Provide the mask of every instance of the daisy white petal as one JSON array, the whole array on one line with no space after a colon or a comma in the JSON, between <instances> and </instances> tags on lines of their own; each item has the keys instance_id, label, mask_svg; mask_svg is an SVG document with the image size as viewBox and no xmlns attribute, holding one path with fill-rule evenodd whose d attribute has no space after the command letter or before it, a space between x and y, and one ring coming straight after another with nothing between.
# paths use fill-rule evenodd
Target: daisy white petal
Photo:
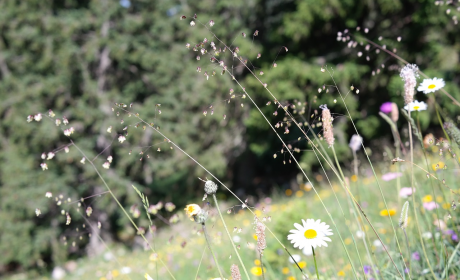
<instances>
[{"instance_id":1,"label":"daisy white petal","mask_svg":"<svg viewBox=\"0 0 460 280\"><path fill-rule=\"evenodd\" d=\"M329 235L333 235L332 231L328 228L330 227L320 220L308 219L306 221L302 219L302 227L297 223L293 225L299 230L292 230L289 232L293 233L287 236L288 240L291 240L291 242L295 248L299 248L301 250L305 248L314 248L323 246L327 247L326 241L330 242L332 240L325 236ZM308 253L308 249L306 249Z\"/></svg>"},{"instance_id":2,"label":"daisy white petal","mask_svg":"<svg viewBox=\"0 0 460 280\"><path fill-rule=\"evenodd\" d=\"M404 107L405 110L410 111L423 111L427 109L428 107L426 103L422 101L422 102L417 101L413 101L405 106Z\"/></svg>"},{"instance_id":3,"label":"daisy white petal","mask_svg":"<svg viewBox=\"0 0 460 280\"><path fill-rule=\"evenodd\" d=\"M441 78L434 78L432 79L424 79L417 89L419 91L421 91L425 93L426 94L437 91L438 90L445 86L445 83L443 79Z\"/></svg>"}]
</instances>

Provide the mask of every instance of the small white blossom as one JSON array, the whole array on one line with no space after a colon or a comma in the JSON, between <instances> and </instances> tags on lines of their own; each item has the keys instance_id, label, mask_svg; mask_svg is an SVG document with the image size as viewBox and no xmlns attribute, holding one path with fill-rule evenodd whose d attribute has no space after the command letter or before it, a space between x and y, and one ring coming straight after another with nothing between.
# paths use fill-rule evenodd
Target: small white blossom
<instances>
[{"instance_id":1,"label":"small white blossom","mask_svg":"<svg viewBox=\"0 0 460 280\"><path fill-rule=\"evenodd\" d=\"M54 116L55 118L55 114L50 108L49 113L49 117L53 118Z\"/></svg>"},{"instance_id":2,"label":"small white blossom","mask_svg":"<svg viewBox=\"0 0 460 280\"><path fill-rule=\"evenodd\" d=\"M51 198L52 197L52 193L50 192L46 192L45 196L48 198Z\"/></svg>"},{"instance_id":3,"label":"small white blossom","mask_svg":"<svg viewBox=\"0 0 460 280\"><path fill-rule=\"evenodd\" d=\"M84 157L83 157L80 162L83 164L85 164L85 162L86 158Z\"/></svg>"},{"instance_id":4,"label":"small white blossom","mask_svg":"<svg viewBox=\"0 0 460 280\"><path fill-rule=\"evenodd\" d=\"M70 136L71 134L71 133L70 129L65 129L64 132L65 137L66 136Z\"/></svg>"},{"instance_id":5,"label":"small white blossom","mask_svg":"<svg viewBox=\"0 0 460 280\"><path fill-rule=\"evenodd\" d=\"M46 159L46 153L42 153L41 157L43 160Z\"/></svg>"},{"instance_id":6,"label":"small white blossom","mask_svg":"<svg viewBox=\"0 0 460 280\"><path fill-rule=\"evenodd\" d=\"M68 119L65 117L63 117L63 124L66 125L69 123Z\"/></svg>"},{"instance_id":7,"label":"small white blossom","mask_svg":"<svg viewBox=\"0 0 460 280\"><path fill-rule=\"evenodd\" d=\"M53 158L54 158L55 154L56 153L50 152L47 154L47 160L49 160Z\"/></svg>"},{"instance_id":8,"label":"small white blossom","mask_svg":"<svg viewBox=\"0 0 460 280\"><path fill-rule=\"evenodd\" d=\"M69 147L66 146L64 149L65 151L65 153L69 153Z\"/></svg>"},{"instance_id":9,"label":"small white blossom","mask_svg":"<svg viewBox=\"0 0 460 280\"><path fill-rule=\"evenodd\" d=\"M41 214L41 210L37 208L35 211L37 217L38 216Z\"/></svg>"},{"instance_id":10,"label":"small white blossom","mask_svg":"<svg viewBox=\"0 0 460 280\"><path fill-rule=\"evenodd\" d=\"M41 163L40 165L43 171L46 170L48 170L48 167L46 163Z\"/></svg>"},{"instance_id":11,"label":"small white blossom","mask_svg":"<svg viewBox=\"0 0 460 280\"><path fill-rule=\"evenodd\" d=\"M110 155L107 159L109 163L112 163L113 157Z\"/></svg>"},{"instance_id":12,"label":"small white blossom","mask_svg":"<svg viewBox=\"0 0 460 280\"><path fill-rule=\"evenodd\" d=\"M62 123L60 119L56 119L55 122L56 126L58 126Z\"/></svg>"},{"instance_id":13,"label":"small white blossom","mask_svg":"<svg viewBox=\"0 0 460 280\"><path fill-rule=\"evenodd\" d=\"M357 152L361 147L361 146L363 139L362 137L356 134L355 134L351 137L350 141L349 146L352 150L352 151Z\"/></svg>"},{"instance_id":14,"label":"small white blossom","mask_svg":"<svg viewBox=\"0 0 460 280\"><path fill-rule=\"evenodd\" d=\"M42 118L43 118L41 113L38 113L38 114L34 116L34 120L38 122L42 120Z\"/></svg>"},{"instance_id":15,"label":"small white blossom","mask_svg":"<svg viewBox=\"0 0 460 280\"><path fill-rule=\"evenodd\" d=\"M34 118L34 116L30 115L27 117L27 122L30 122L28 123L32 122L32 121Z\"/></svg>"},{"instance_id":16,"label":"small white blossom","mask_svg":"<svg viewBox=\"0 0 460 280\"><path fill-rule=\"evenodd\" d=\"M191 27L195 26L195 22L193 21L191 21L190 24L190 26L193 26Z\"/></svg>"},{"instance_id":17,"label":"small white blossom","mask_svg":"<svg viewBox=\"0 0 460 280\"><path fill-rule=\"evenodd\" d=\"M113 132L112 131L112 126L108 126L110 127L107 129L108 134L109 133Z\"/></svg>"},{"instance_id":18,"label":"small white blossom","mask_svg":"<svg viewBox=\"0 0 460 280\"><path fill-rule=\"evenodd\" d=\"M126 141L126 137L122 135L121 134L118 138L118 140L120 143L124 143L122 142Z\"/></svg>"},{"instance_id":19,"label":"small white blossom","mask_svg":"<svg viewBox=\"0 0 460 280\"><path fill-rule=\"evenodd\" d=\"M92 207L87 207L86 212L86 213L88 217L91 216L92 212L93 212Z\"/></svg>"},{"instance_id":20,"label":"small white blossom","mask_svg":"<svg viewBox=\"0 0 460 280\"><path fill-rule=\"evenodd\" d=\"M102 168L109 169L110 167L110 163L109 162L105 162L102 166L104 167Z\"/></svg>"}]
</instances>

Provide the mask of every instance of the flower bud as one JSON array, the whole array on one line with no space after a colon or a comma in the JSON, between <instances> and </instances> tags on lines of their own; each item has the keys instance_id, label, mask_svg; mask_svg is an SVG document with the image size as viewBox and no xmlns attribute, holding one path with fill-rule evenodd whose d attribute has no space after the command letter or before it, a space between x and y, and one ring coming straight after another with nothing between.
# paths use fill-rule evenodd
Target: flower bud
<instances>
[{"instance_id":1,"label":"flower bud","mask_svg":"<svg viewBox=\"0 0 460 280\"><path fill-rule=\"evenodd\" d=\"M207 181L206 181L204 189L206 194L211 195L215 194L218 188L217 184L210 180L209 180Z\"/></svg>"}]
</instances>

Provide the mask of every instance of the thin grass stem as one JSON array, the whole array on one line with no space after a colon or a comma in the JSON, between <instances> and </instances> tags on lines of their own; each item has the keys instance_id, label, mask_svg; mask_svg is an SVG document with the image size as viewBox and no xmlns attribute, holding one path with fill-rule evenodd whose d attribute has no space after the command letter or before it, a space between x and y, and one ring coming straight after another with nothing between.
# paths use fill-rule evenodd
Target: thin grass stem
<instances>
[{"instance_id":1,"label":"thin grass stem","mask_svg":"<svg viewBox=\"0 0 460 280\"><path fill-rule=\"evenodd\" d=\"M212 255L216 265L218 271L221 278L222 279L224 279L223 275L219 266L218 260L217 259L212 249L211 245L207 231L205 223L202 223L202 227L207 244L210 251Z\"/></svg>"},{"instance_id":2,"label":"thin grass stem","mask_svg":"<svg viewBox=\"0 0 460 280\"><path fill-rule=\"evenodd\" d=\"M223 224L225 230L235 252L240 263L247 278L250 280L250 278L246 268L239 254L238 250L235 245L228 229L219 207L215 194L212 194L213 199L220 218Z\"/></svg>"},{"instance_id":3,"label":"thin grass stem","mask_svg":"<svg viewBox=\"0 0 460 280\"><path fill-rule=\"evenodd\" d=\"M92 161L89 160L89 159L81 149L74 143L72 139L70 139L70 141L75 148L83 155L92 166L97 174L112 197L121 209L125 215L129 220L138 232L140 230L139 229L136 224L131 218L112 191ZM143 239L147 244L152 252L156 254L155 250L151 245L146 238L144 234L140 234ZM160 257L159 259L160 261L165 268L168 273L174 280L176 279L166 265Z\"/></svg>"},{"instance_id":4,"label":"thin grass stem","mask_svg":"<svg viewBox=\"0 0 460 280\"><path fill-rule=\"evenodd\" d=\"M205 246L203 250L203 251L200 261L198 265L197 271L194 279L197 280L198 278L198 276L201 265L202 264L206 249L207 249L207 246Z\"/></svg>"}]
</instances>

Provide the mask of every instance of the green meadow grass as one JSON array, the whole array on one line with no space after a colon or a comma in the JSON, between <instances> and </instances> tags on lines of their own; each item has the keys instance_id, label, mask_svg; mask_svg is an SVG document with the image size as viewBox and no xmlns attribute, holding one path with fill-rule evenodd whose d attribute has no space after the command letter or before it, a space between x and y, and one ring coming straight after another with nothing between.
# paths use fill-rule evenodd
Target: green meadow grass
<instances>
[{"instance_id":1,"label":"green meadow grass","mask_svg":"<svg viewBox=\"0 0 460 280\"><path fill-rule=\"evenodd\" d=\"M445 232L450 229L458 233L458 213L451 207L452 199L458 200L446 186L457 191L458 163L452 157L442 158L438 155L439 147L432 145L428 150L429 172L440 180L428 179L425 171L415 168L416 190L415 194L416 206L427 253L434 271L440 277L455 248L451 235ZM379 279L397 279L398 275L368 224L364 221L365 234L360 233L352 209L352 202L340 185L333 182L332 186L326 183L324 174L316 174L316 185L320 195L337 224L360 278L372 279L375 273L365 274L358 261L357 250L364 265L371 265L364 243L367 240L372 261L379 269ZM200 225L190 221L183 215L178 224L160 230L153 240L157 252L177 279L194 279L197 272L199 279L211 279L219 277L212 257L208 250ZM294 229L293 223L301 223L301 219L320 219L330 225L329 218L309 185L303 184L297 189L288 189L281 193L273 193L270 198L262 199L253 210L259 218L267 217L266 224L293 254L302 256L299 264L310 278L316 278L313 256L304 256L300 250L293 248L287 238L290 229ZM96 257L79 259L75 270L64 279L145 279L143 274L147 273L154 279L169 279L164 269L155 259L151 252L138 248L134 250L117 245ZM381 211L385 209L374 176L359 175L350 177L350 189L377 231L399 269L404 271L388 217L382 216ZM255 250L256 244L252 213L228 202L221 204L225 219L243 260L253 279L263 279L257 272L260 262ZM329 247L316 248L318 266L321 279L354 279L354 274L334 228ZM409 250L402 229L395 226L404 258L410 265L412 279L432 279L423 255L414 221L413 209L409 206L407 231ZM267 247L263 256L266 279L302 279L298 268L290 262L288 255L267 232ZM230 278L230 265L239 263L224 231L223 226L214 208L210 205L210 219L206 222L213 248L226 278ZM407 201L411 204L413 199L400 197L395 179L388 181L381 180L381 174L397 171L397 167L389 160L378 164L379 176L394 224L398 225L403 204ZM403 175L400 179L401 187L410 187L410 164L404 162L398 163ZM449 272L444 279L453 279L460 274L459 257L455 256L451 261ZM422 204L431 200L438 202L438 211L424 209ZM418 165L426 169L423 156L420 151L415 158L419 159ZM29 279L21 274L6 279ZM443 230L438 230L437 213L442 223ZM417 252L421 259L416 261L411 255ZM367 163L363 162L359 170L366 170ZM51 279L44 276L36 279ZM227 209L234 209L228 214ZM355 236L354 242L350 232ZM435 172L436 164L440 165ZM446 165L447 169L439 168Z\"/></svg>"}]
</instances>

